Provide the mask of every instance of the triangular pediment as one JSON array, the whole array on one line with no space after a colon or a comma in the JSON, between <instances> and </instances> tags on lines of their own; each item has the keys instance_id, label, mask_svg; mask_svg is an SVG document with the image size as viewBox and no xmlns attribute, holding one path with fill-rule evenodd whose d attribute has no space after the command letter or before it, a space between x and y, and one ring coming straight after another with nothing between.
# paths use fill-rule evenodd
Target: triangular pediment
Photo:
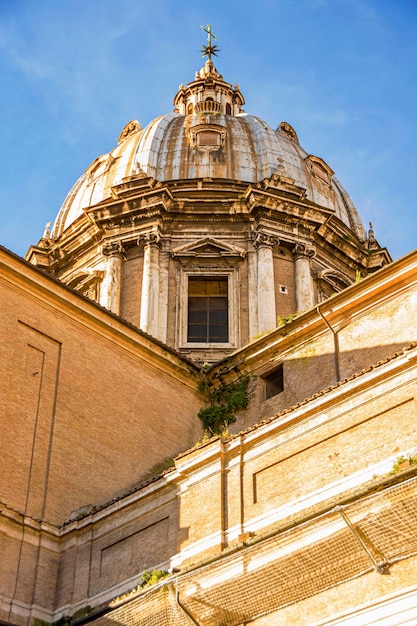
<instances>
[{"instance_id":1,"label":"triangular pediment","mask_svg":"<svg viewBox=\"0 0 417 626\"><path fill-rule=\"evenodd\" d=\"M245 258L246 251L241 248L211 237L207 237L179 247L172 250L172 257L217 257L229 256Z\"/></svg>"}]
</instances>

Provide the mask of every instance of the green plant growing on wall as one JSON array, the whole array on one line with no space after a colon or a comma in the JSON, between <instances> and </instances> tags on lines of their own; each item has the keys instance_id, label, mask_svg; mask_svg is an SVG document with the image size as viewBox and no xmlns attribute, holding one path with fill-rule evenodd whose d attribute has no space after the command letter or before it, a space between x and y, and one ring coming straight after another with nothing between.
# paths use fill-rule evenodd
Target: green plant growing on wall
<instances>
[{"instance_id":1,"label":"green plant growing on wall","mask_svg":"<svg viewBox=\"0 0 417 626\"><path fill-rule=\"evenodd\" d=\"M153 569L155 570L149 571L145 570L142 574L141 588L155 584L165 577L169 576L169 571L164 570Z\"/></svg>"},{"instance_id":2,"label":"green plant growing on wall","mask_svg":"<svg viewBox=\"0 0 417 626\"><path fill-rule=\"evenodd\" d=\"M129 590L113 599L110 604L110 606L126 600L130 597L135 595L145 587L147 587L157 583L162 579L170 575L170 572L163 570L159 570L155 569L151 571L145 570L142 572L141 583L129 589Z\"/></svg>"},{"instance_id":3,"label":"green plant growing on wall","mask_svg":"<svg viewBox=\"0 0 417 626\"><path fill-rule=\"evenodd\" d=\"M392 469L390 473L395 475L399 472L412 466L417 466L417 457L413 457L413 456L408 457L400 456L395 462Z\"/></svg>"},{"instance_id":4,"label":"green plant growing on wall","mask_svg":"<svg viewBox=\"0 0 417 626\"><path fill-rule=\"evenodd\" d=\"M293 313L287 316L279 316L277 320L277 327L288 324L300 314L302 312L296 312L298 313Z\"/></svg>"},{"instance_id":5,"label":"green plant growing on wall","mask_svg":"<svg viewBox=\"0 0 417 626\"><path fill-rule=\"evenodd\" d=\"M224 434L228 430L228 425L236 421L235 413L241 409L247 408L249 400L247 389L248 389L249 377L244 377L237 382L221 387L210 394L210 398L211 406L200 410L197 416L202 420L204 428L211 436Z\"/></svg>"}]
</instances>

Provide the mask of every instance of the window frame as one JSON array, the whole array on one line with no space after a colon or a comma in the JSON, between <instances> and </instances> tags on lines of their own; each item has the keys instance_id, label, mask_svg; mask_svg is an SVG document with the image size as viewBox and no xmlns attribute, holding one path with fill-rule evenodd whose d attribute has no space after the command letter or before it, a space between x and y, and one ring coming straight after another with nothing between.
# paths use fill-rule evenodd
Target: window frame
<instances>
[{"instance_id":1,"label":"window frame","mask_svg":"<svg viewBox=\"0 0 417 626\"><path fill-rule=\"evenodd\" d=\"M213 335L218 334L217 343L228 343L229 335L229 310L228 276L206 276L202 277L188 276L188 297L187 310L188 314L187 325L187 342L192 343L201 343L204 335L207 343L213 343L214 339L209 340ZM196 336L200 335L199 340L191 339L192 335ZM215 289L210 288L210 282L214 284ZM196 283L200 285L196 289Z\"/></svg>"},{"instance_id":2,"label":"window frame","mask_svg":"<svg viewBox=\"0 0 417 626\"><path fill-rule=\"evenodd\" d=\"M239 327L237 314L238 308L238 281L237 270L220 266L216 267L210 266L211 267L193 268L181 268L180 272L179 289L178 324L179 331L178 336L179 349L206 349L210 348L229 349L237 347ZM228 308L228 337L229 341L220 343L214 342L205 343L201 342L192 342L188 341L188 281L189 277L208 278L218 278L222 277L227 278Z\"/></svg>"}]
</instances>

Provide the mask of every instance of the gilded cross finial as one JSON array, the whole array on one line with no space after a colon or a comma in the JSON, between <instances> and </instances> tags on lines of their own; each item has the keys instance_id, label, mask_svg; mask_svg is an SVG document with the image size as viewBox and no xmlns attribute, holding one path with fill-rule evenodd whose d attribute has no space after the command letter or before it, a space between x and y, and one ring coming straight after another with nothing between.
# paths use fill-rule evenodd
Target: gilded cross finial
<instances>
[{"instance_id":1,"label":"gilded cross finial","mask_svg":"<svg viewBox=\"0 0 417 626\"><path fill-rule=\"evenodd\" d=\"M217 52L219 51L218 47L212 43L212 39L217 40L217 38L212 31L211 25L209 23L207 27L201 26L202 30L207 33L207 45L202 47L202 57L207 56L211 60L211 55L217 56Z\"/></svg>"}]
</instances>

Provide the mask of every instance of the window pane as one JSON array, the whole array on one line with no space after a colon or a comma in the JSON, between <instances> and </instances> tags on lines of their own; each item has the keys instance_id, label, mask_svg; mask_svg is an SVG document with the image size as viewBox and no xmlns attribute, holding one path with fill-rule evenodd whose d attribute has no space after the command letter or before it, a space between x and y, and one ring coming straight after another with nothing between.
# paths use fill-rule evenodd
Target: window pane
<instances>
[{"instance_id":1,"label":"window pane","mask_svg":"<svg viewBox=\"0 0 417 626\"><path fill-rule=\"evenodd\" d=\"M189 291L188 294L188 342L213 343L226 343L229 341L228 332L228 277L189 277L188 282Z\"/></svg>"},{"instance_id":2,"label":"window pane","mask_svg":"<svg viewBox=\"0 0 417 626\"><path fill-rule=\"evenodd\" d=\"M188 290L189 296L194 296L198 295L202 296L206 295L206 281L193 277L189 277Z\"/></svg>"},{"instance_id":3,"label":"window pane","mask_svg":"<svg viewBox=\"0 0 417 626\"><path fill-rule=\"evenodd\" d=\"M209 307L210 311L215 312L215 311L222 312L227 311L228 309L228 302L227 298L221 297L211 297L209 300Z\"/></svg>"},{"instance_id":4,"label":"window pane","mask_svg":"<svg viewBox=\"0 0 417 626\"><path fill-rule=\"evenodd\" d=\"M227 296L228 292L228 281L227 277L213 277L203 278L190 276L188 280L188 292L189 296L195 296L216 295Z\"/></svg>"},{"instance_id":5,"label":"window pane","mask_svg":"<svg viewBox=\"0 0 417 626\"><path fill-rule=\"evenodd\" d=\"M207 323L208 305L207 298L197 298L193 297L189 298L188 315L188 319L189 323Z\"/></svg>"},{"instance_id":6,"label":"window pane","mask_svg":"<svg viewBox=\"0 0 417 626\"><path fill-rule=\"evenodd\" d=\"M207 324L202 325L192 324L194 325L189 325L188 330L188 341L191 342L207 343L208 340L207 335Z\"/></svg>"},{"instance_id":7,"label":"window pane","mask_svg":"<svg viewBox=\"0 0 417 626\"><path fill-rule=\"evenodd\" d=\"M209 342L216 343L228 343L228 338L227 325L210 325L209 330Z\"/></svg>"}]
</instances>

